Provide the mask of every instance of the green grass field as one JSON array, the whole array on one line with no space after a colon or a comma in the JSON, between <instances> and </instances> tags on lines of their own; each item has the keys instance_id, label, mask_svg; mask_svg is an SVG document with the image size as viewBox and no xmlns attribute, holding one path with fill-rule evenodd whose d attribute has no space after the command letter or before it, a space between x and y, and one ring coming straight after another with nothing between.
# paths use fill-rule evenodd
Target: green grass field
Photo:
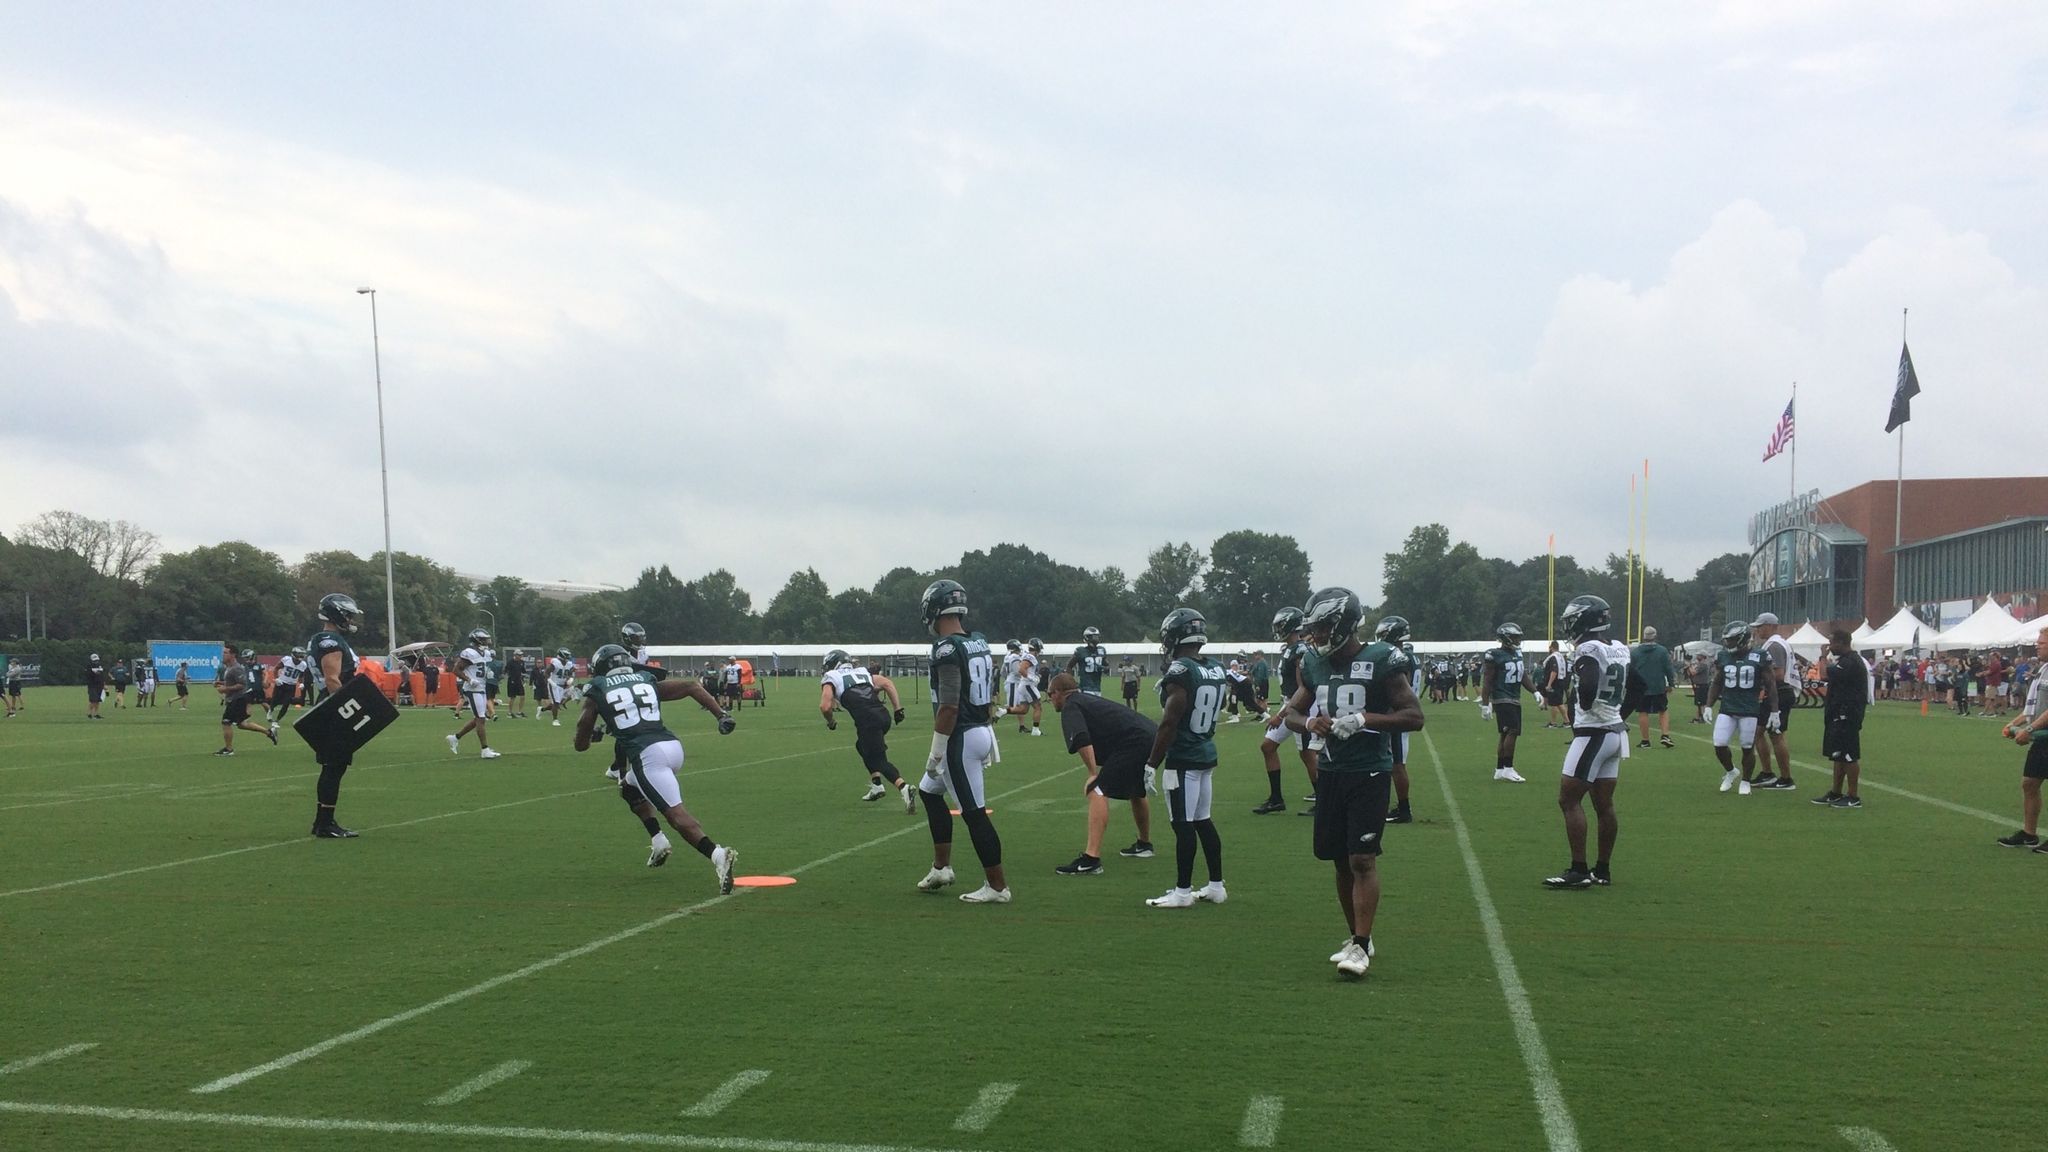
<instances>
[{"instance_id":1,"label":"green grass field","mask_svg":"<svg viewBox=\"0 0 2048 1152\"><path fill-rule=\"evenodd\" d=\"M1679 748L1640 750L1623 767L1614 887L1559 894L1537 884L1566 861L1554 793L1563 737L1538 729L1523 738L1521 787L1490 780L1492 731L1469 704L1434 707L1412 764L1417 825L1390 829L1375 967L1364 983L1343 982L1326 959L1344 932L1326 867L1309 855L1309 819L1248 814L1264 793L1254 724L1223 727L1217 806L1232 900L1175 912L1142 906L1172 882L1171 851L1084 879L1052 875L1083 843L1082 774L1057 741L1005 732L990 786L1016 903L980 908L912 889L930 862L925 824L891 802L857 803L865 782L847 726L828 734L802 692L786 692L720 739L694 705L670 706L688 751L685 801L750 874L795 874L797 885L718 898L709 866L682 846L667 868L646 869L644 835L600 774L610 753L574 754L567 728L502 721L497 762L446 753L447 711L411 711L364 754L345 782L341 814L360 840L309 840L314 765L303 745L240 734L236 759L216 759L216 712L128 711L86 723L80 689L40 689L0 732L0 1149L411 1149L643 1144L765 1152L781 1149L1179 1150L1263 1146L1302 1149L1968 1149L2012 1146L2040 1101L2031 1058L2048 858L1992 845L2016 825L2019 754L1988 722L1879 705L1866 730L1866 809L1821 809L1817 713L1795 714L1799 793L1721 796L1704 728L1678 722ZM914 769L926 742L916 717L894 749ZM1299 764L1286 754L1290 805L1306 791ZM1109 847L1130 840L1129 818L1116 806ZM193 1089L269 1067L216 1092Z\"/></svg>"}]
</instances>

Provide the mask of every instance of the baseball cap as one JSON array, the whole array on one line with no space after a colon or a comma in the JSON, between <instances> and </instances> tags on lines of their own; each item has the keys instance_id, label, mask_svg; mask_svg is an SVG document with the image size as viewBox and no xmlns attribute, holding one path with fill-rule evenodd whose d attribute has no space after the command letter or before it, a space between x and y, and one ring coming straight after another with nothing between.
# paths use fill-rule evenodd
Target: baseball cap
<instances>
[{"instance_id":1,"label":"baseball cap","mask_svg":"<svg viewBox=\"0 0 2048 1152\"><path fill-rule=\"evenodd\" d=\"M1778 625L1779 621L1775 614L1770 612L1763 612L1751 624L1752 627L1772 626Z\"/></svg>"}]
</instances>

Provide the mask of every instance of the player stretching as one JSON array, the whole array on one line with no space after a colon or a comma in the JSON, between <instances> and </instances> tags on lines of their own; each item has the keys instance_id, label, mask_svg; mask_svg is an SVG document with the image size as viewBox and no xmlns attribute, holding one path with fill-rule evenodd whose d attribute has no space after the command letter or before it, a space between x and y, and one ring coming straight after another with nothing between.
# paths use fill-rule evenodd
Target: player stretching
<instances>
[{"instance_id":1,"label":"player stretching","mask_svg":"<svg viewBox=\"0 0 2048 1152\"><path fill-rule=\"evenodd\" d=\"M996 673L985 637L966 628L967 593L960 583L945 578L930 584L921 597L922 617L934 640L930 660L935 732L918 792L927 814L933 845L933 866L916 887L933 893L955 882L951 865L953 832L948 797L957 805L986 878L983 887L959 897L964 903L1011 903L1002 863L1000 838L986 810L983 774L995 751L990 708Z\"/></svg>"},{"instance_id":2,"label":"player stretching","mask_svg":"<svg viewBox=\"0 0 2048 1152\"><path fill-rule=\"evenodd\" d=\"M1176 886L1146 903L1153 908L1187 908L1199 900L1221 904L1227 899L1223 878L1221 841L1210 814L1214 775L1218 757L1213 733L1229 690L1226 669L1200 653L1207 639L1205 618L1191 607L1174 609L1161 623L1161 646L1169 661L1157 685L1163 712L1146 766L1158 770L1176 840ZM1209 883L1197 893L1191 886L1198 843L1206 865Z\"/></svg>"},{"instance_id":3,"label":"player stretching","mask_svg":"<svg viewBox=\"0 0 2048 1152\"><path fill-rule=\"evenodd\" d=\"M1515 747L1522 728L1521 695L1525 678L1525 665L1519 649L1523 634L1518 624L1510 622L1501 625L1497 631L1500 646L1484 653L1481 690L1482 716L1495 719L1498 735L1497 756L1494 780L1512 782L1525 782L1514 768Z\"/></svg>"},{"instance_id":4,"label":"player stretching","mask_svg":"<svg viewBox=\"0 0 2048 1152\"><path fill-rule=\"evenodd\" d=\"M915 791L889 760L885 737L893 723L901 723L906 719L897 687L888 678L872 673L852 660L845 651L834 649L824 656L819 709L830 731L837 728L835 712L843 708L853 720L856 732L855 748L867 769L872 784L861 800L871 802L886 794L885 781L898 789L907 814L916 813ZM887 696L889 703L885 708L880 697Z\"/></svg>"},{"instance_id":5,"label":"player stretching","mask_svg":"<svg viewBox=\"0 0 2048 1152\"><path fill-rule=\"evenodd\" d=\"M601 720L628 762L627 778L621 782L621 796L639 813L650 819L657 808L687 844L711 861L721 894L731 894L737 850L716 844L684 806L676 774L684 762L684 749L678 738L662 724L661 701L690 697L715 716L721 736L732 733L737 721L698 683L684 679L658 681L654 675L635 666L625 647L607 643L590 660L592 678L575 731L574 747L581 753L590 747L596 725ZM656 831L654 847L660 858L650 857L649 866L659 866L668 856L666 837Z\"/></svg>"},{"instance_id":6,"label":"player stretching","mask_svg":"<svg viewBox=\"0 0 2048 1152\"><path fill-rule=\"evenodd\" d=\"M488 683L488 658L484 652L492 639L486 630L479 628L468 634L468 645L457 656L455 670L462 694L471 712L471 719L457 732L445 738L452 754L459 754L461 737L474 729L481 747L481 759L498 758L500 754L488 745L487 728L490 707Z\"/></svg>"},{"instance_id":7,"label":"player stretching","mask_svg":"<svg viewBox=\"0 0 2048 1152\"><path fill-rule=\"evenodd\" d=\"M1582 595L1573 599L1559 617L1560 632L1574 645L1570 678L1573 739L1562 769L1559 797L1571 859L1566 871L1543 881L1551 889L1582 889L1610 884L1610 860L1619 829L1613 802L1620 761L1627 757L1626 721L1639 700L1641 681L1630 675L1628 646L1604 638L1610 623L1610 606L1600 596ZM1584 798L1591 795L1598 826L1598 856L1591 868L1587 867Z\"/></svg>"}]
</instances>

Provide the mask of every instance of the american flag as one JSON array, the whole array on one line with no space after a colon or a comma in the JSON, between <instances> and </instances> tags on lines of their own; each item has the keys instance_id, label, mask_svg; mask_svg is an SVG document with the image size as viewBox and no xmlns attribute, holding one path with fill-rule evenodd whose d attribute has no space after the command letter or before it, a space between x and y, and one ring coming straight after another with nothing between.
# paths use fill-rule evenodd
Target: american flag
<instances>
[{"instance_id":1,"label":"american flag","mask_svg":"<svg viewBox=\"0 0 2048 1152\"><path fill-rule=\"evenodd\" d=\"M1762 459L1766 461L1789 448L1794 438L1795 426L1794 408L1797 398L1789 402L1770 439Z\"/></svg>"}]
</instances>

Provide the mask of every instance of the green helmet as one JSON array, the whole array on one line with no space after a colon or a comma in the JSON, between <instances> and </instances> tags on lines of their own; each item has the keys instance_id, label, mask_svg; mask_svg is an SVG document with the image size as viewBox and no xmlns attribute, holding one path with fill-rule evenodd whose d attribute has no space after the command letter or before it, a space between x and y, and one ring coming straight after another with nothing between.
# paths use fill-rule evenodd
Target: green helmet
<instances>
[{"instance_id":1,"label":"green helmet","mask_svg":"<svg viewBox=\"0 0 2048 1152\"><path fill-rule=\"evenodd\" d=\"M1752 628L1749 623L1738 620L1729 623L1723 631L1722 640L1724 647L1740 652L1747 649L1752 639Z\"/></svg>"},{"instance_id":2,"label":"green helmet","mask_svg":"<svg viewBox=\"0 0 2048 1152\"><path fill-rule=\"evenodd\" d=\"M1192 608L1181 607L1175 609L1164 618L1161 625L1161 642L1164 653L1171 655L1181 646L1190 644L1199 645L1207 643L1206 620L1200 612Z\"/></svg>"},{"instance_id":3,"label":"green helmet","mask_svg":"<svg viewBox=\"0 0 2048 1152\"><path fill-rule=\"evenodd\" d=\"M835 649L828 652L823 658L822 671L829 672L837 667L850 661L850 656L845 650Z\"/></svg>"},{"instance_id":4,"label":"green helmet","mask_svg":"<svg viewBox=\"0 0 2048 1152\"><path fill-rule=\"evenodd\" d=\"M1389 615L1381 619L1375 629L1375 638L1386 643L1398 646L1406 642L1410 635L1410 624L1404 617L1397 615Z\"/></svg>"},{"instance_id":5,"label":"green helmet","mask_svg":"<svg viewBox=\"0 0 2048 1152\"><path fill-rule=\"evenodd\" d=\"M1560 630L1569 640L1580 640L1606 631L1611 622L1611 608L1603 598L1589 594L1575 597L1561 613L1559 618Z\"/></svg>"},{"instance_id":6,"label":"green helmet","mask_svg":"<svg viewBox=\"0 0 2048 1152\"><path fill-rule=\"evenodd\" d=\"M1519 645L1523 638L1523 631L1519 624L1512 622L1507 622L1500 625L1496 633L1499 640L1508 647L1514 647Z\"/></svg>"},{"instance_id":7,"label":"green helmet","mask_svg":"<svg viewBox=\"0 0 2048 1152\"><path fill-rule=\"evenodd\" d=\"M647 646L647 633L643 626L635 622L623 623L620 629L620 643L632 649Z\"/></svg>"},{"instance_id":8,"label":"green helmet","mask_svg":"<svg viewBox=\"0 0 2048 1152\"><path fill-rule=\"evenodd\" d=\"M967 610L967 594L963 585L950 579L941 579L933 582L925 590L921 598L921 607L923 619L928 630L936 636L936 625L943 616L952 615L966 616Z\"/></svg>"},{"instance_id":9,"label":"green helmet","mask_svg":"<svg viewBox=\"0 0 2048 1152\"><path fill-rule=\"evenodd\" d=\"M344 633L356 632L362 617L362 611L350 595L339 593L333 593L322 597L318 612L321 620L334 626L337 631Z\"/></svg>"},{"instance_id":10,"label":"green helmet","mask_svg":"<svg viewBox=\"0 0 2048 1152\"><path fill-rule=\"evenodd\" d=\"M1299 608L1285 607L1276 612L1272 620L1272 630L1276 640L1285 641L1292 635L1300 631L1302 627L1303 613Z\"/></svg>"},{"instance_id":11,"label":"green helmet","mask_svg":"<svg viewBox=\"0 0 2048 1152\"><path fill-rule=\"evenodd\" d=\"M1316 592L1310 598L1302 619L1301 630L1306 633L1309 645L1318 655L1326 657L1344 647L1353 640L1364 617L1363 603L1356 594L1346 588L1334 586Z\"/></svg>"},{"instance_id":12,"label":"green helmet","mask_svg":"<svg viewBox=\"0 0 2048 1152\"><path fill-rule=\"evenodd\" d=\"M589 662L590 673L594 676L602 676L610 672L631 667L631 654L621 645L608 643L596 650Z\"/></svg>"}]
</instances>

